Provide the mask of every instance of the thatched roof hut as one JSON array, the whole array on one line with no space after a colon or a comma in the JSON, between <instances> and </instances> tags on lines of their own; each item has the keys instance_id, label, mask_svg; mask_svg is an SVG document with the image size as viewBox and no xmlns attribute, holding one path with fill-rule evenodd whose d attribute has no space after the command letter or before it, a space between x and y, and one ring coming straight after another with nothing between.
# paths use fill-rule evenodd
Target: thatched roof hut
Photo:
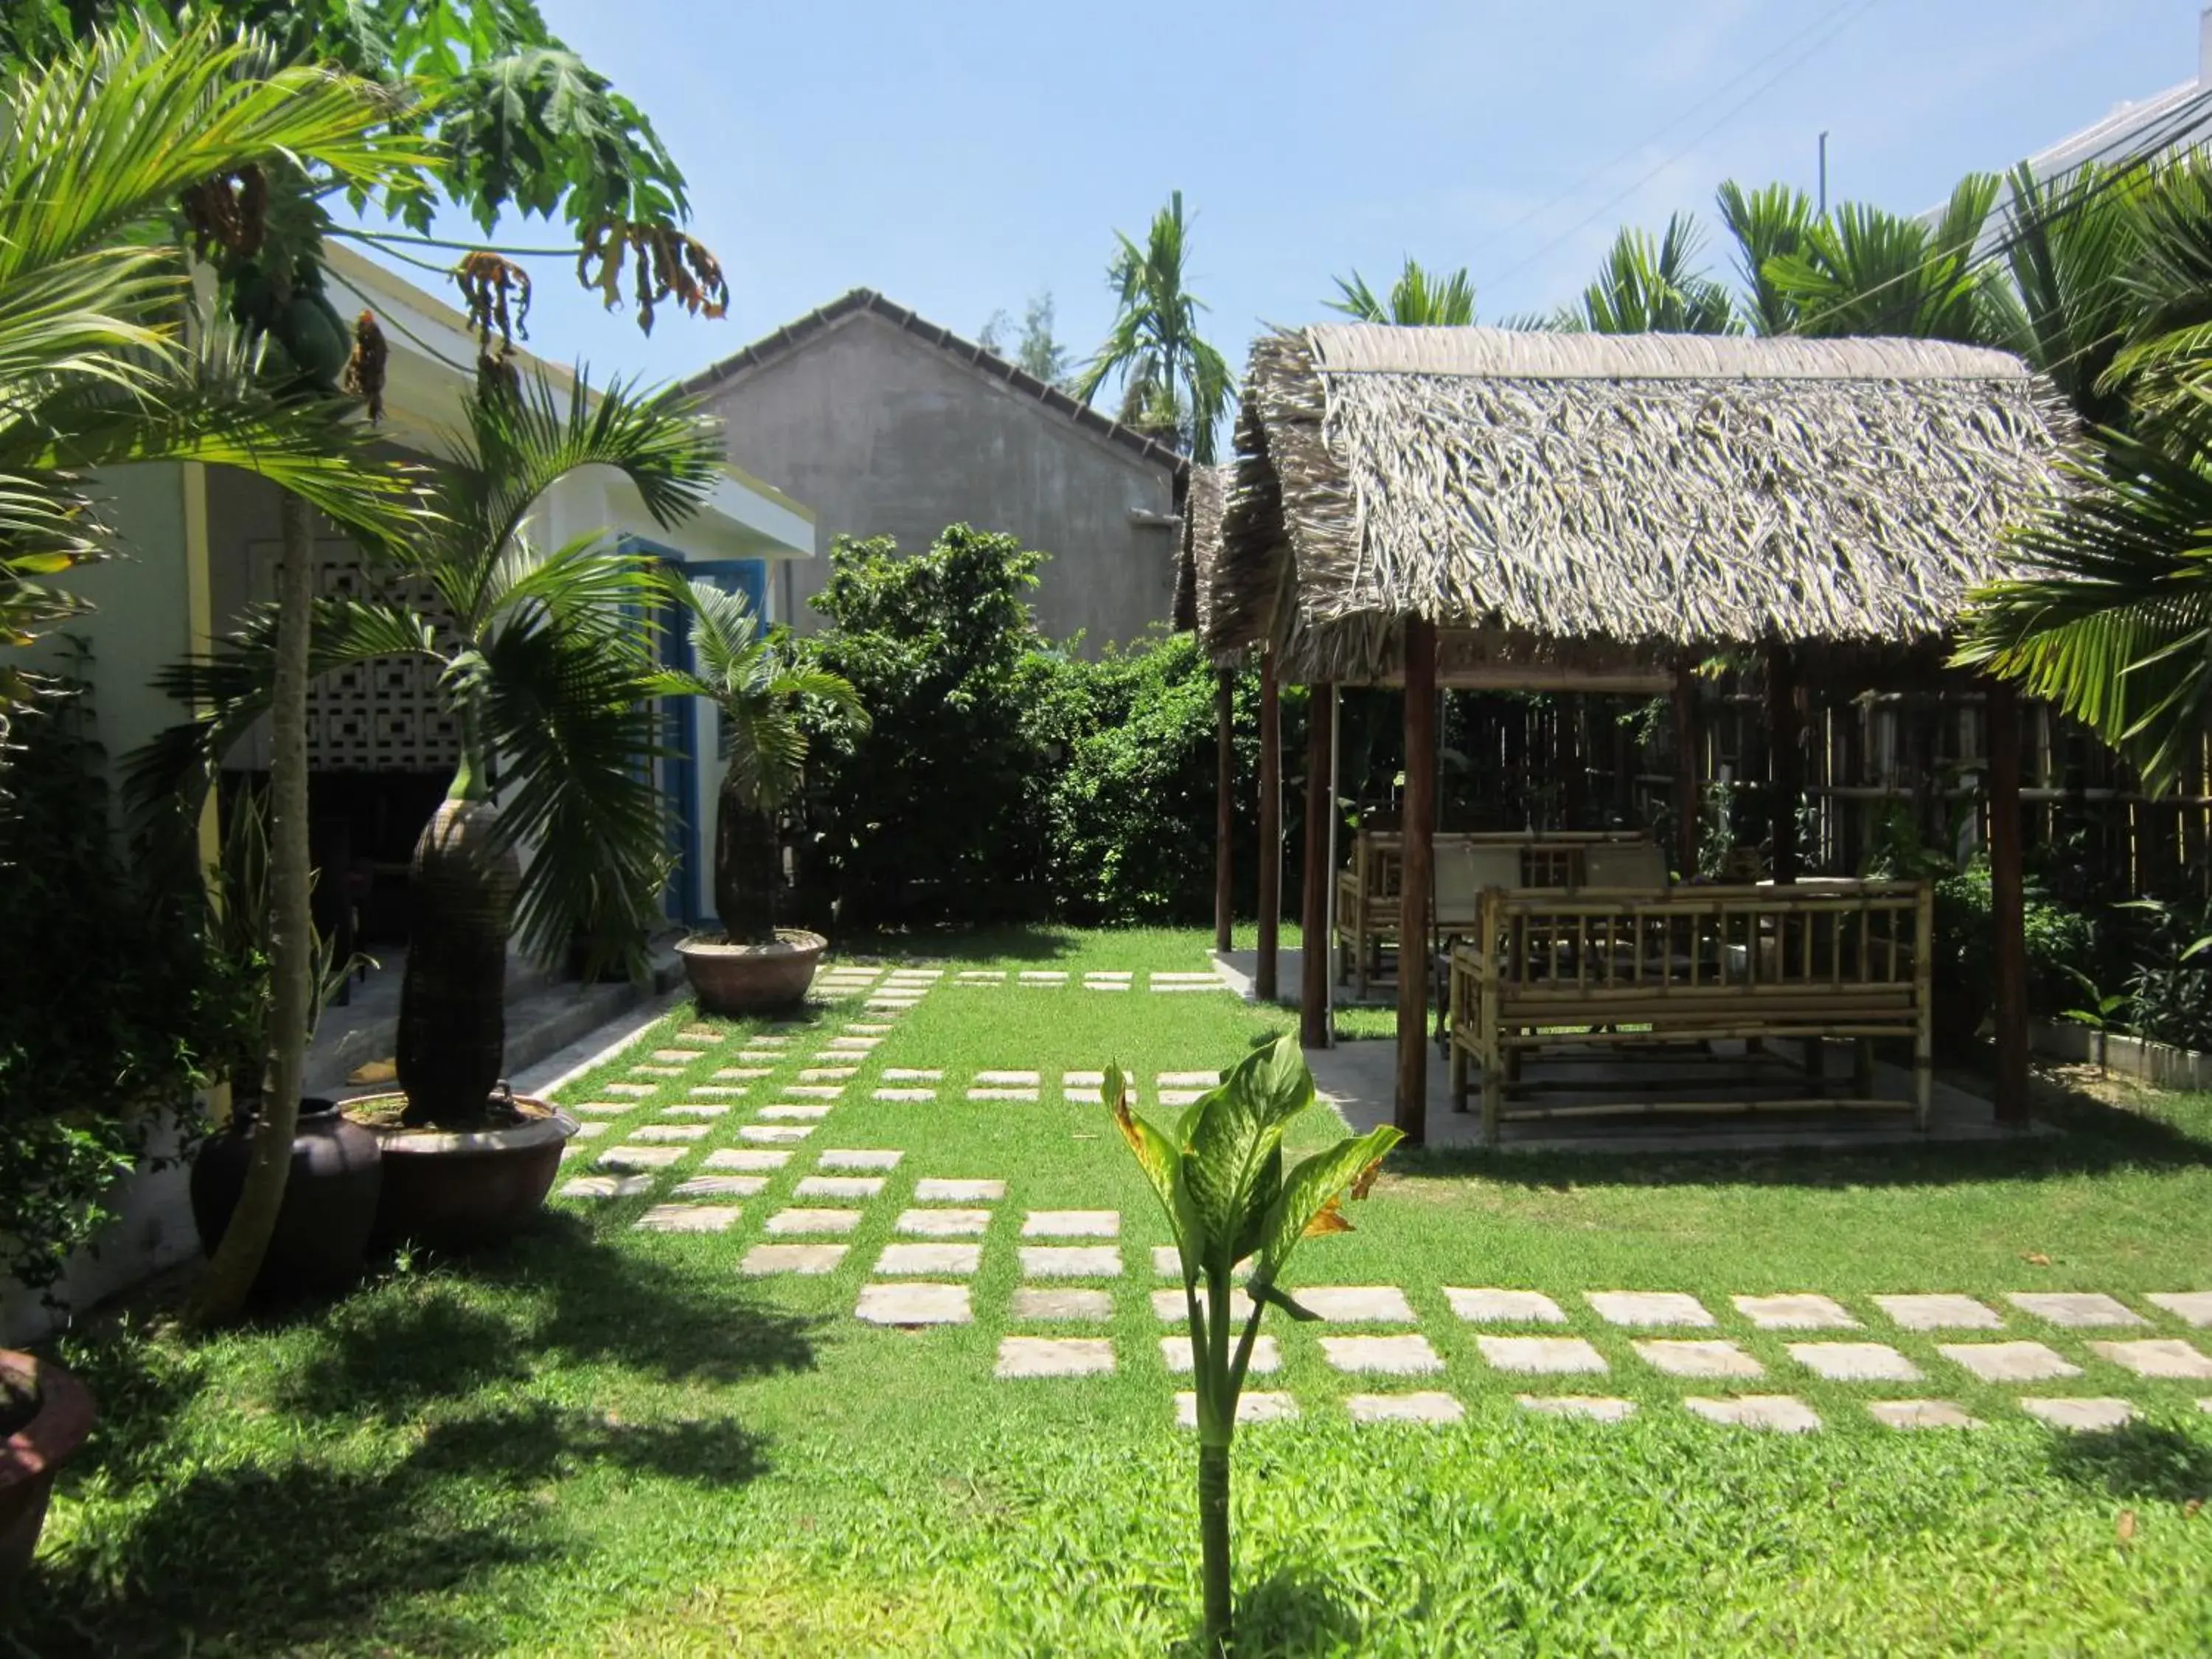
<instances>
[{"instance_id":1,"label":"thatched roof hut","mask_svg":"<svg viewBox=\"0 0 2212 1659\"><path fill-rule=\"evenodd\" d=\"M1187 477L1173 611L1173 626L1179 631L1196 631L1202 640L1211 632L1213 567L1219 552L1222 521L1231 472L1231 467L1192 464Z\"/></svg>"},{"instance_id":2,"label":"thatched roof hut","mask_svg":"<svg viewBox=\"0 0 2212 1659\"><path fill-rule=\"evenodd\" d=\"M2023 362L2001 352L1920 341L1584 335L1346 325L1279 333L1255 345L1218 558L1193 557L1194 616L1216 653L1270 641L1285 679L1371 684L1392 677L1401 621L1415 616L1438 624L1442 672L1465 666L1622 669L1690 649L1781 641L1873 646L1923 641L1951 629L1970 590L2007 569L2000 534L2051 489L2066 416ZM1206 546L1194 506L1186 532Z\"/></svg>"}]
</instances>

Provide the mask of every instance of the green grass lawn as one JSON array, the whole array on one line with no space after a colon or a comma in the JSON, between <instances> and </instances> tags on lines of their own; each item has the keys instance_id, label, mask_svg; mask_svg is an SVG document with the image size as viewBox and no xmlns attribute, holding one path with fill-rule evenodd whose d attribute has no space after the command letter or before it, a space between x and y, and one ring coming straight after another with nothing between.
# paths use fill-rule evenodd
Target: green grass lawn
<instances>
[{"instance_id":1,"label":"green grass lawn","mask_svg":"<svg viewBox=\"0 0 2212 1659\"><path fill-rule=\"evenodd\" d=\"M1056 1073L1119 1061L1150 1085L1153 1073L1223 1065L1291 1019L1219 994L1155 995L1143 975L1204 966L1203 933L1010 933L911 951L951 970L866 1059L842 1099L726 1234L654 1235L633 1224L701 1161L693 1152L646 1198L561 1204L513 1248L465 1261L403 1261L354 1297L199 1340L145 1313L64 1346L103 1401L103 1430L65 1481L16 1639L33 1654L1145 1654L1188 1650L1197 1613L1192 1437L1174 1428L1149 1250L1168 1232L1103 1109L1059 1103ZM1401 1285L1447 1370L1436 1378L1352 1378L1324 1363L1318 1329L1268 1317L1285 1367L1253 1385L1291 1392L1302 1416L1240 1435L1236 1522L1244 1650L1291 1654L2191 1653L2212 1647L2212 1383L2148 1382L2087 1356L2084 1337L2010 1314L2006 1334L2049 1342L2087 1374L2027 1388L1976 1385L1923 1337L1887 1328L1867 1297L1887 1291L2105 1290L2183 1335L2141 1292L2212 1289L2212 1099L2152 1097L2124 1111L2072 1104L2063 1137L1995 1146L1717 1158L1402 1156L1352 1217L1359 1231L1303 1248L1294 1283ZM1113 1376L997 1382L1025 1210L1117 1208L1126 1266L1109 1325L1035 1329L1112 1338ZM1601 1287L1692 1291L1745 1349L1828 1426L1785 1437L1705 1424L1679 1402L1728 1388L1660 1376L1580 1299ZM918 1176L1005 1178L972 1288L974 1324L913 1332L863 1326L854 1301ZM826 1276L746 1279L737 1266L823 1147L902 1147L906 1156ZM1929 1375L1915 1385L1821 1383L1735 1313L1731 1293L1813 1291L1834 1296ZM1489 1368L1443 1297L1444 1285L1526 1286L1548 1291L1612 1364L1602 1378L1515 1379ZM2122 1395L2142 1415L2118 1434L2065 1437L2022 1415L2019 1395ZM1352 1427L1345 1395L1443 1388L1466 1404L1457 1427ZM1906 1434L1876 1425L1867 1400L1923 1395L1956 1401L1988 1427ZM1625 1425L1542 1418L1515 1404L1527 1392L1602 1391L1640 1404ZM960 1097L974 1071L1041 1070L1043 1103L970 1104ZM787 1058L702 1143L724 1147L816 1047L790 1026ZM591 1144L596 1152L732 1060L726 1043ZM945 1068L934 1104L873 1102L884 1068ZM951 972L979 967L1069 971L1063 988L960 987ZM562 1097L584 1101L659 1044L649 1041ZM1134 970L1131 993L1081 990L1084 970ZM825 1038L862 1015L843 1002L807 1012Z\"/></svg>"}]
</instances>

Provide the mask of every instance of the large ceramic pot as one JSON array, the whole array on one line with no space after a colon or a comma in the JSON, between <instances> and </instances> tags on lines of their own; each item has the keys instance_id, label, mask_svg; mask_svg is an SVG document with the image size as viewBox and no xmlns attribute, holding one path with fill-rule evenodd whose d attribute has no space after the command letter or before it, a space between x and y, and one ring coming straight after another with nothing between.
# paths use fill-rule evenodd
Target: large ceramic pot
<instances>
[{"instance_id":1,"label":"large ceramic pot","mask_svg":"<svg viewBox=\"0 0 2212 1659\"><path fill-rule=\"evenodd\" d=\"M379 1117L394 1116L403 1097L386 1095L349 1101L346 1111L368 1119L366 1127L380 1142L384 1175L374 1235L378 1243L410 1243L457 1249L496 1242L514 1235L539 1212L557 1174L563 1146L579 1128L576 1121L548 1103L521 1096L511 1097L511 1104L522 1121L507 1127L465 1131L404 1127L376 1121Z\"/></svg>"},{"instance_id":2,"label":"large ceramic pot","mask_svg":"<svg viewBox=\"0 0 2212 1659\"><path fill-rule=\"evenodd\" d=\"M676 946L697 1001L703 1009L715 1013L742 1014L790 1008L804 1000L828 941L822 935L801 930L779 929L776 943L767 945L733 945L722 935L692 935Z\"/></svg>"},{"instance_id":3,"label":"large ceramic pot","mask_svg":"<svg viewBox=\"0 0 2212 1659\"><path fill-rule=\"evenodd\" d=\"M361 1278L379 1204L381 1176L380 1144L374 1133L346 1120L334 1102L308 1097L301 1101L283 1201L255 1288L256 1293L343 1288ZM250 1161L253 1118L242 1115L204 1144L194 1161L190 1184L192 1214L204 1250L211 1256L224 1235L240 1197Z\"/></svg>"},{"instance_id":4,"label":"large ceramic pot","mask_svg":"<svg viewBox=\"0 0 2212 1659\"><path fill-rule=\"evenodd\" d=\"M0 1350L0 1380L36 1398L35 1413L0 1443L0 1607L8 1603L33 1556L57 1474L81 1447L96 1419L95 1407L89 1391L63 1368L24 1352Z\"/></svg>"}]
</instances>

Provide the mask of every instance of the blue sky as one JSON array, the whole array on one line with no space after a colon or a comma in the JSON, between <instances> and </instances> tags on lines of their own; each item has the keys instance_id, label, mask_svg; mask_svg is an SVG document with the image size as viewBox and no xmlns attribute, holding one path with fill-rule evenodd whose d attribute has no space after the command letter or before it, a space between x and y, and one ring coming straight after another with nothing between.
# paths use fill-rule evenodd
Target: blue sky
<instances>
[{"instance_id":1,"label":"blue sky","mask_svg":"<svg viewBox=\"0 0 2212 1659\"><path fill-rule=\"evenodd\" d=\"M663 0L541 0L552 26L647 110L690 179L696 229L721 257L733 290L730 318L710 325L669 314L646 341L628 313L605 315L556 261L542 261L532 344L547 356L665 379L691 372L854 286L869 286L971 337L991 313L1050 290L1065 342L1087 354L1111 314L1103 275L1117 227L1137 234L1174 187L1195 215L1191 287L1209 305L1211 336L1238 368L1262 325L1316 320L1336 274L1358 267L1380 286L1407 252L1431 264L1471 266L1484 319L1552 307L1579 287L1621 223L1659 224L1677 207L1706 215L1719 180L1813 182L1816 133L1829 129L1831 195L1916 211L1938 201L1963 171L2005 167L2110 110L2194 76L2197 0L1551 0L1545 4L1365 0L1360 5L1205 0L1158 9L992 0L728 7ZM507 234L543 243L544 227L515 226Z\"/></svg>"}]
</instances>

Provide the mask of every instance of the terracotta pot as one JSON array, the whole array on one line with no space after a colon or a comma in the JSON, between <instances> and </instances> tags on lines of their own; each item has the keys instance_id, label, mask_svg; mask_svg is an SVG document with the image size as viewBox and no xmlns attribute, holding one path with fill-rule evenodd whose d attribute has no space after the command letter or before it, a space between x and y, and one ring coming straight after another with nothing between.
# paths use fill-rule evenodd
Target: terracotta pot
<instances>
[{"instance_id":1,"label":"terracotta pot","mask_svg":"<svg viewBox=\"0 0 2212 1659\"><path fill-rule=\"evenodd\" d=\"M0 1349L0 1376L36 1393L37 1414L0 1444L0 1606L9 1601L33 1556L57 1474L78 1451L97 1419L90 1391L63 1368L26 1353Z\"/></svg>"},{"instance_id":2,"label":"terracotta pot","mask_svg":"<svg viewBox=\"0 0 2212 1659\"><path fill-rule=\"evenodd\" d=\"M346 1120L331 1100L310 1098L301 1100L286 1188L274 1232L254 1289L256 1295L285 1291L344 1288L360 1279L378 1208L381 1179L380 1144L372 1132ZM240 1198L250 1160L252 1119L241 1117L204 1144L194 1160L189 1188L193 1217L204 1251L211 1257L225 1233Z\"/></svg>"},{"instance_id":3,"label":"terracotta pot","mask_svg":"<svg viewBox=\"0 0 2212 1659\"><path fill-rule=\"evenodd\" d=\"M777 944L760 946L729 944L724 935L692 935L676 946L699 1005L710 1012L732 1014L766 1012L793 1006L804 1000L828 941L821 935L799 930L779 929Z\"/></svg>"},{"instance_id":4,"label":"terracotta pot","mask_svg":"<svg viewBox=\"0 0 2212 1659\"><path fill-rule=\"evenodd\" d=\"M380 1245L409 1242L452 1249L502 1241L520 1231L539 1212L557 1174L565 1142L577 1133L577 1121L547 1103L516 1095L512 1103L532 1120L513 1127L461 1132L362 1125L381 1142L383 1179L374 1237ZM348 1102L348 1112L401 1098L388 1095Z\"/></svg>"}]
</instances>

